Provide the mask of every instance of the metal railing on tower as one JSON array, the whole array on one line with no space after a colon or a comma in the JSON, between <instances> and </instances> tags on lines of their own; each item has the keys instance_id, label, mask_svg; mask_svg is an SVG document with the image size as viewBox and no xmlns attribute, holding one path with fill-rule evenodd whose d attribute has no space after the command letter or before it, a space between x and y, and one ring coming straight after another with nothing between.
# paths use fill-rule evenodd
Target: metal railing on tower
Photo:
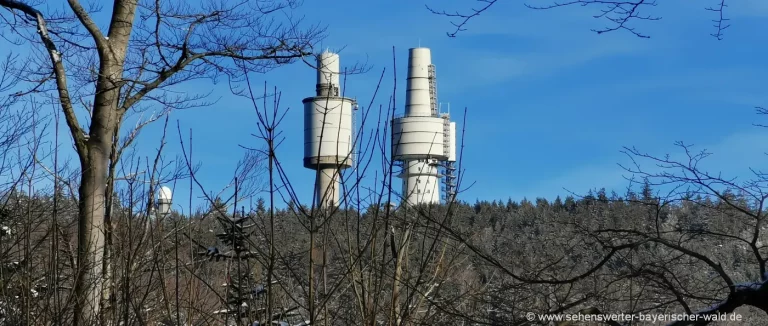
<instances>
[{"instance_id":1,"label":"metal railing on tower","mask_svg":"<svg viewBox=\"0 0 768 326\"><path fill-rule=\"evenodd\" d=\"M438 111L437 98L436 75L435 65L431 64L428 67L429 91L431 112L433 117L437 117L439 112Z\"/></svg>"}]
</instances>

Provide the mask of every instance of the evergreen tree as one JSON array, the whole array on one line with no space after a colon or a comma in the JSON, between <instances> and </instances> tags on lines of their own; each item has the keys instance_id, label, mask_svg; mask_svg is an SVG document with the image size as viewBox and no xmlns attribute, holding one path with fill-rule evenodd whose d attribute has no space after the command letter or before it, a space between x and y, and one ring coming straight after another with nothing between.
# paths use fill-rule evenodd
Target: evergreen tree
<instances>
[{"instance_id":1,"label":"evergreen tree","mask_svg":"<svg viewBox=\"0 0 768 326\"><path fill-rule=\"evenodd\" d=\"M518 203L514 201L510 198L507 203L507 211L511 211L515 210L519 208L519 204Z\"/></svg>"},{"instance_id":2,"label":"evergreen tree","mask_svg":"<svg viewBox=\"0 0 768 326\"><path fill-rule=\"evenodd\" d=\"M263 284L259 284L254 274L252 262L256 255L255 251L250 250L251 244L249 240L252 235L251 229L255 224L246 222L252 219L253 215L246 215L243 210L239 215L236 210L232 215L227 214L225 205L218 197L211 206L211 214L216 218L222 231L215 235L219 243L228 249L222 250L215 246L208 248L206 252L199 254L210 257L210 260L224 260L229 262L226 278L226 293L224 297L227 309L219 310L215 313L226 315L226 325L254 325L269 324L268 318L263 313L264 299L268 288ZM263 205L263 200L259 202Z\"/></svg>"},{"instance_id":3,"label":"evergreen tree","mask_svg":"<svg viewBox=\"0 0 768 326\"><path fill-rule=\"evenodd\" d=\"M539 208L547 208L549 205L548 200L547 202L546 198L539 197L537 198L536 199L536 207Z\"/></svg>"},{"instance_id":4,"label":"evergreen tree","mask_svg":"<svg viewBox=\"0 0 768 326\"><path fill-rule=\"evenodd\" d=\"M480 202L481 201L476 201L476 202L473 208L476 214L480 214L482 210L482 206Z\"/></svg>"},{"instance_id":5,"label":"evergreen tree","mask_svg":"<svg viewBox=\"0 0 768 326\"><path fill-rule=\"evenodd\" d=\"M257 204L256 209L257 213L261 215L266 213L266 207L265 200L261 197L257 199Z\"/></svg>"},{"instance_id":6,"label":"evergreen tree","mask_svg":"<svg viewBox=\"0 0 768 326\"><path fill-rule=\"evenodd\" d=\"M577 203L576 202L572 196L567 196L565 200L564 205L566 210L571 213L575 212L577 207Z\"/></svg>"},{"instance_id":7,"label":"evergreen tree","mask_svg":"<svg viewBox=\"0 0 768 326\"><path fill-rule=\"evenodd\" d=\"M649 201L653 200L653 195L652 190L650 186L650 184L647 178L644 181L643 187L641 192L641 196L643 201Z\"/></svg>"},{"instance_id":8,"label":"evergreen tree","mask_svg":"<svg viewBox=\"0 0 768 326\"><path fill-rule=\"evenodd\" d=\"M527 208L532 208L533 206L533 205L528 199L524 197L521 201L520 203L520 207Z\"/></svg>"},{"instance_id":9,"label":"evergreen tree","mask_svg":"<svg viewBox=\"0 0 768 326\"><path fill-rule=\"evenodd\" d=\"M607 203L608 201L608 197L607 197L605 188L601 188L597 193L597 200L603 203Z\"/></svg>"},{"instance_id":10,"label":"evergreen tree","mask_svg":"<svg viewBox=\"0 0 768 326\"><path fill-rule=\"evenodd\" d=\"M557 196L553 203L553 208L556 210L560 210L564 209L564 205L560 197L561 196Z\"/></svg>"}]
</instances>

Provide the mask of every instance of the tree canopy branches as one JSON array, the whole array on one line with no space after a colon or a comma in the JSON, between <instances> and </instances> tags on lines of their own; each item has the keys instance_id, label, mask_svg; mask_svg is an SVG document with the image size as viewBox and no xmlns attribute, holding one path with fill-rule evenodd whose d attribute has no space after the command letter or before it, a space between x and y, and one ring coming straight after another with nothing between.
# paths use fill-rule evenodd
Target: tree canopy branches
<instances>
[{"instance_id":1,"label":"tree canopy branches","mask_svg":"<svg viewBox=\"0 0 768 326\"><path fill-rule=\"evenodd\" d=\"M545 10L572 6L593 7L598 8L592 18L600 19L608 23L606 27L591 29L595 33L600 34L620 30L626 31L640 38L647 38L651 37L633 25L639 21L654 21L662 19L662 17L645 13L643 9L657 7L657 0L573 0L553 2L541 5L524 4L528 9ZM450 24L454 26L453 30L445 33L450 37L455 37L461 32L466 30L471 20L475 19L483 13L489 11L500 0L473 0L480 5L466 10L459 10L451 12L441 9L434 8L427 5L427 10L433 14L451 18ZM726 0L711 0L717 3L704 8L708 11L712 12L716 15L712 20L715 31L709 34L719 40L723 40L724 32L730 25L729 20L725 12L727 7Z\"/></svg>"}]
</instances>

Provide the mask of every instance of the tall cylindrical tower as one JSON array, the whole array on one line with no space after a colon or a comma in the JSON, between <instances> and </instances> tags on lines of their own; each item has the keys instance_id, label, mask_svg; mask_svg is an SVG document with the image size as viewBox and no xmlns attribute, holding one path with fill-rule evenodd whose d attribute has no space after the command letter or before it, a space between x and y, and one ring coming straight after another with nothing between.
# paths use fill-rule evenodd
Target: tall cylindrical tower
<instances>
[{"instance_id":1,"label":"tall cylindrical tower","mask_svg":"<svg viewBox=\"0 0 768 326\"><path fill-rule=\"evenodd\" d=\"M338 55L327 51L317 56L317 73L316 96L306 98L302 101L304 105L304 121L305 129L304 152L304 167L319 171L314 193L319 207L329 207L338 206L340 202L340 174L342 170L353 165L353 112L356 104L354 100L350 98L342 97L339 81L340 68Z\"/></svg>"},{"instance_id":2,"label":"tall cylindrical tower","mask_svg":"<svg viewBox=\"0 0 768 326\"><path fill-rule=\"evenodd\" d=\"M431 108L432 105L430 93L430 80L431 52L429 48L413 48L409 50L409 60L406 90L406 99L405 110L406 116L413 117L432 117L433 115Z\"/></svg>"},{"instance_id":3,"label":"tall cylindrical tower","mask_svg":"<svg viewBox=\"0 0 768 326\"><path fill-rule=\"evenodd\" d=\"M402 195L403 201L409 204L439 203L441 198L440 193L440 176L439 172L440 162L448 159L449 154L446 134L451 131L446 126L445 119L438 116L436 98L436 83L434 67L431 63L431 53L429 48L411 48L409 52L409 59L406 93L405 116L392 120L392 159L402 162L402 171L398 176L403 179Z\"/></svg>"}]
</instances>

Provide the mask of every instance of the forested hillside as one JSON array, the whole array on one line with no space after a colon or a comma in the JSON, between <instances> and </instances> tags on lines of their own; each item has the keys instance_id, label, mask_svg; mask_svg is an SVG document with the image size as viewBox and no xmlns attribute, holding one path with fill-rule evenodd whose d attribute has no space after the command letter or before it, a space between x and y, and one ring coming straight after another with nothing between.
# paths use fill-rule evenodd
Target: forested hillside
<instances>
[{"instance_id":1,"label":"forested hillside","mask_svg":"<svg viewBox=\"0 0 768 326\"><path fill-rule=\"evenodd\" d=\"M474 169L493 169L492 178L518 167L507 165L512 159L539 164L536 153L516 148L523 141L571 168L574 151L560 152L566 146L582 151L590 146L616 150L605 127L637 138L672 139L657 133L661 121L685 139L691 124L711 134L724 118L746 103L761 100L737 84L734 91L719 86L684 91L676 87L699 80L742 80L739 71L759 71L751 65L720 67L696 55L711 70L676 77L676 71L637 86L638 79L628 68L670 70L673 65L696 60L670 39L669 44L655 45L655 53L678 53L677 61L651 57L648 52L580 45L586 49L581 55L555 39L522 57L496 56L502 43L533 47L539 40L518 38L537 27L515 27L514 33L495 30L465 45L452 62L455 97L474 95L466 103L500 92L504 99L479 105L483 120L469 131L467 109L453 111L455 124L434 124L429 131L413 131L431 139L446 130L456 136L446 151L457 155L443 169L450 170L452 193L440 198L436 155L427 152L413 175L435 168L431 195L443 205L407 205L397 177L407 167L394 160L392 121L403 113L403 66L390 39L369 33L376 27L405 30L405 37L417 39L412 16L391 16L376 5L359 9L368 13L359 26L338 28L360 32L359 40L376 41L372 48L356 48L357 58L392 51L383 68L355 81L369 88L370 99L342 93L333 85L335 96L354 96L354 119L345 131L349 153L336 153L340 200L321 206L319 200L301 201L318 183L322 164L303 164L314 169L315 178L293 187L289 165L301 168L301 161L285 159L316 139L282 129L302 119L286 119L288 109L280 102L300 103L301 96L312 93L291 89L289 99L264 75L295 63L308 65L304 70L280 70L281 87L312 83L319 69L308 59L326 49L330 29L322 24L346 22L358 15L334 8L329 1L314 7L336 12L305 20L296 0L112 1L0 0L0 325L768 325L768 177L757 159L748 172L706 170L704 161L710 153L678 141L675 154L647 153L633 147L622 148L630 163L622 165L627 191L608 193L597 189L563 198L504 199L511 195L502 187L489 190L502 201L471 201L464 193L474 183L464 172ZM610 26L593 30L599 34L621 30L647 40L648 36L628 23L661 19L639 10L656 6L654 1L576 0L536 8L595 7L594 17ZM454 20L452 37L489 9L497 0L480 0L481 6L470 10L428 9ZM434 64L424 65L425 87L433 88L421 105L438 114ZM727 25L726 1L716 1L709 9L715 16L714 38L720 40ZM599 71L582 66L623 60L621 66L601 66L600 70L620 71L609 79L581 85ZM237 162L234 171L215 170L215 180L200 177L203 162ZM475 165L466 165L464 134L473 133L484 147L477 147ZM661 99L628 110L626 103L674 92L662 110L644 111L661 103ZM679 98L698 97L704 92L718 93L717 111L698 107L713 101L702 97L696 105ZM685 320L617 320L605 316L686 316ZM341 81L372 71L367 64L348 64ZM198 155L203 146L222 147L226 157ZM717 62L740 61L752 50L738 49ZM202 146L187 123L204 121ZM225 134L233 119L246 121L248 129ZM544 91L533 96L520 86L537 81ZM169 114L186 109L201 109L185 121ZM749 136L730 143L758 152ZM547 320L545 316L581 316L592 321ZM534 141L545 133L552 133L551 148ZM517 114L524 109L548 115L535 119ZM545 22L553 34L573 27ZM541 104L543 98L561 98L567 105ZM581 71L570 79L556 76L555 71ZM667 115L685 104L692 114ZM514 120L528 125L524 131L505 123ZM551 127L555 120L579 136ZM583 109L602 103L607 105L591 113ZM738 316L740 320L712 321L722 316ZM500 79L519 77L516 83L501 84ZM172 192L185 187L186 195L173 197ZM513 115L499 115L499 110L515 111ZM318 125L325 126L326 109Z\"/></svg>"},{"instance_id":2,"label":"forested hillside","mask_svg":"<svg viewBox=\"0 0 768 326\"><path fill-rule=\"evenodd\" d=\"M188 217L172 214L160 219L146 219L146 215L123 206L116 207L114 217L118 227L112 243L113 283L107 318L115 324L175 325L177 318L187 325L232 323L249 324L270 312L274 319L297 325L312 311L318 323L332 325L382 324L388 320L413 325L527 325L526 313L596 312L607 313L693 313L711 309L742 314L746 321L737 325L763 325L768 319L760 310L765 303L763 226L755 223L759 211L744 194L715 198L696 196L673 202L657 197L648 184L623 196L598 191L579 198L457 203L447 206L400 208L385 205L357 210L311 213L304 207L270 210L260 199L253 209L238 208L237 213L220 199L209 209ZM55 212L51 195L7 192L2 213L2 321L7 325L47 324L67 318L73 278L76 214L72 197L60 197ZM310 216L317 219L315 230L308 230Z\"/></svg>"}]
</instances>

